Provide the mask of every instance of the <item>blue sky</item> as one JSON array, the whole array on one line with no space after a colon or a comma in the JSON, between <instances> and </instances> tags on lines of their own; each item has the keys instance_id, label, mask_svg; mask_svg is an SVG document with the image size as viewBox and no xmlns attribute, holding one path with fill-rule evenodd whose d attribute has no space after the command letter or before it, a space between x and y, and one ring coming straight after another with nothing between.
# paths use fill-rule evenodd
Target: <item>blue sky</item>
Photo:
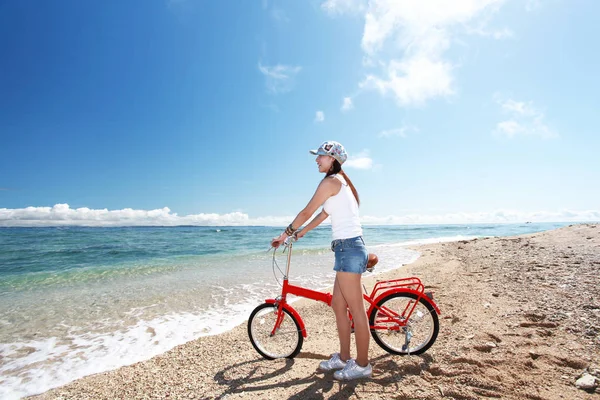
<instances>
[{"instance_id":1,"label":"blue sky","mask_svg":"<svg viewBox=\"0 0 600 400\"><path fill-rule=\"evenodd\" d=\"M53 2L9 1L0 3L0 226L72 224L97 225L132 224L285 224L306 204L321 178L309 150L327 139L343 142L351 157L344 167L362 196L361 214L365 223L414 223L600 219L600 142L597 117L600 106L600 55L595 50L600 28L596 22L600 3L589 1L544 0L316 1L201 1L183 0L96 2L58 0Z\"/></svg>"}]
</instances>

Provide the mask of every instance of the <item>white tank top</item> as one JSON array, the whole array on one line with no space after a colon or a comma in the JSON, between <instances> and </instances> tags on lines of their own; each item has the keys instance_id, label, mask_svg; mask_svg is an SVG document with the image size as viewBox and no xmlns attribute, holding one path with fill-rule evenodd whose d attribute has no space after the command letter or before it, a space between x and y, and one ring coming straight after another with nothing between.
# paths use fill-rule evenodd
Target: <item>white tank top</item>
<instances>
[{"instance_id":1,"label":"white tank top","mask_svg":"<svg viewBox=\"0 0 600 400\"><path fill-rule=\"evenodd\" d=\"M332 175L339 180L342 184L340 191L335 195L327 199L323 205L325 212L331 217L332 233L333 240L340 239L344 239L362 236L362 230L359 217L358 205L350 187L341 175Z\"/></svg>"}]
</instances>

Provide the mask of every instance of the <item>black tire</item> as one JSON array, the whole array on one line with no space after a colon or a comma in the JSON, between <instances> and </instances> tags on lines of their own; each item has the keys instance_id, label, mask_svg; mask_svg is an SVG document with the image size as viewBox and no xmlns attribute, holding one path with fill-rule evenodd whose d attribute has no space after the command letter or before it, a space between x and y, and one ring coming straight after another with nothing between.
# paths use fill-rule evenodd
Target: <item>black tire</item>
<instances>
[{"instance_id":1,"label":"black tire","mask_svg":"<svg viewBox=\"0 0 600 400\"><path fill-rule=\"evenodd\" d=\"M371 312L369 319L370 326L387 326L388 329L371 329L371 335L377 344L389 353L399 355L420 355L429 349L435 341L439 332L439 320L436 312L431 304L421 297L419 301L405 326L401 326L384 313L386 308L397 313L399 319L404 320L402 313L418 300L418 296L411 293L402 292L391 294L381 299Z\"/></svg>"},{"instance_id":2,"label":"black tire","mask_svg":"<svg viewBox=\"0 0 600 400\"><path fill-rule=\"evenodd\" d=\"M284 318L278 331L271 337L271 332L275 324L277 316L277 306L269 303L264 303L254 309L249 318L248 323L248 334L251 342L256 351L262 356L267 359L286 358L293 358L300 352L303 342L303 336L301 331L299 322L288 310L284 309Z\"/></svg>"}]
</instances>

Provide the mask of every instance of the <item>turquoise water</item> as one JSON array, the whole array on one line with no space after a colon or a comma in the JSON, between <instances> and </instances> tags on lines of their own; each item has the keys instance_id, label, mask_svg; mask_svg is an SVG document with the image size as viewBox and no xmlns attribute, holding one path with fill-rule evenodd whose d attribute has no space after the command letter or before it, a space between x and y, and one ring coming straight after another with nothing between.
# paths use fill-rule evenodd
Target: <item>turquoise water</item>
<instances>
[{"instance_id":1,"label":"turquoise water","mask_svg":"<svg viewBox=\"0 0 600 400\"><path fill-rule=\"evenodd\" d=\"M0 398L16 398L41 392L89 374L105 371L152 357L177 345L202 336L223 332L243 322L256 305L277 295L280 289L273 273L271 253L267 253L270 239L281 232L282 228L264 227L132 227L110 228L59 227L55 228L0 228ZM368 226L363 229L369 250L379 255L378 273L397 268L416 259L420 254L405 247L410 244L466 239L484 236L507 236L553 229L568 224L564 223ZM333 256L328 247L331 229L322 226L295 244L291 278L293 282L317 289L328 287L333 279L332 264ZM279 266L285 265L284 257L278 257Z\"/></svg>"}]
</instances>

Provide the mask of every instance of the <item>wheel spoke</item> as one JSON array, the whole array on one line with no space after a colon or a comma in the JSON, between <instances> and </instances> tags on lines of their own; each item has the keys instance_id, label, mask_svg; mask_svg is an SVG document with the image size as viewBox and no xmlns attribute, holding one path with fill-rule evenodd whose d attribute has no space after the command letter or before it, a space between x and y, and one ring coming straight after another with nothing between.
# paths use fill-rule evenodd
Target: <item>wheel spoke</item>
<instances>
[{"instance_id":1,"label":"wheel spoke","mask_svg":"<svg viewBox=\"0 0 600 400\"><path fill-rule=\"evenodd\" d=\"M256 350L264 357L270 359L287 357L292 359L300 350L303 339L298 323L291 314L284 310L279 328L273 334L273 330L277 320L277 306L265 303L254 310L248 322L248 333L251 341Z\"/></svg>"},{"instance_id":2,"label":"wheel spoke","mask_svg":"<svg viewBox=\"0 0 600 400\"><path fill-rule=\"evenodd\" d=\"M423 300L418 301L417 295L409 293L394 293L381 300L370 316L370 322L372 335L376 342L385 350L393 354L419 354L425 351L432 345L436 338L439 330L439 323L436 312L431 305Z\"/></svg>"}]
</instances>

